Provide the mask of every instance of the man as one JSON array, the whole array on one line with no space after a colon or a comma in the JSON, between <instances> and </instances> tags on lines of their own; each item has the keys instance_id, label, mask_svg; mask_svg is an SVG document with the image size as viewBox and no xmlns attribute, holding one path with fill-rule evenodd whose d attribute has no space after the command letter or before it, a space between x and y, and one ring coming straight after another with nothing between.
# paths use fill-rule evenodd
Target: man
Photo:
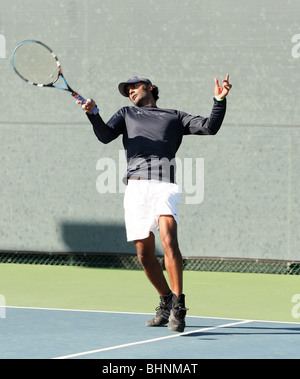
<instances>
[{"instance_id":1,"label":"man","mask_svg":"<svg viewBox=\"0 0 300 379\"><path fill-rule=\"evenodd\" d=\"M92 114L92 110L96 106L94 100L88 100L83 107L92 125L97 138L103 143L108 143L122 135L123 143L127 156L127 171L125 177L126 189L124 199L125 217L127 240L135 243L138 258L147 276L157 291L160 297L160 304L155 317L146 323L147 326L162 326L167 324L171 331L184 332L186 315L185 298L183 291L183 264L177 238L177 207L179 202L180 190L175 181L175 167L169 162L174 162L175 156L184 135L212 135L217 133L224 119L226 108L226 97L231 87L228 73L221 86L215 77L215 93L213 108L209 117L193 116L181 111L158 108L156 104L158 97L158 88L146 77L136 76L119 84L119 90L122 95L129 98L134 106L121 108L106 124L98 114ZM155 241L154 232L158 228L164 252L165 264L170 284L170 288L155 254Z\"/></svg>"}]
</instances>

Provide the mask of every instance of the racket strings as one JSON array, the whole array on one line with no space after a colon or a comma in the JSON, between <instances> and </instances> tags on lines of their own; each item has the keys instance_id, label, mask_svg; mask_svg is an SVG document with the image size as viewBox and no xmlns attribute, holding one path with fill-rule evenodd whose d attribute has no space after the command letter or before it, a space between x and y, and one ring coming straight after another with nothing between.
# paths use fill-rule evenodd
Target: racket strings
<instances>
[{"instance_id":1,"label":"racket strings","mask_svg":"<svg viewBox=\"0 0 300 379\"><path fill-rule=\"evenodd\" d=\"M45 47L38 43L30 42L22 45L17 49L14 55L14 65L17 72L25 79L30 82L34 84L41 85L46 85L54 83L58 79L59 73L58 61L53 53Z\"/></svg>"}]
</instances>

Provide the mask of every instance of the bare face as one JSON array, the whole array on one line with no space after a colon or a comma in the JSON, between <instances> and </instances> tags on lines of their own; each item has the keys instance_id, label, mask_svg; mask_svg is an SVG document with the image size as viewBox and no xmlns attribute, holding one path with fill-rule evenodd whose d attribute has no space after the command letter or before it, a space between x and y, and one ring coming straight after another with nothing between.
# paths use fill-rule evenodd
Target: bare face
<instances>
[{"instance_id":1,"label":"bare face","mask_svg":"<svg viewBox=\"0 0 300 379\"><path fill-rule=\"evenodd\" d=\"M126 88L128 92L129 98L133 104L140 107L150 105L155 105L155 103L151 92L152 88L152 86L142 82L138 82L138 83L129 84Z\"/></svg>"}]
</instances>

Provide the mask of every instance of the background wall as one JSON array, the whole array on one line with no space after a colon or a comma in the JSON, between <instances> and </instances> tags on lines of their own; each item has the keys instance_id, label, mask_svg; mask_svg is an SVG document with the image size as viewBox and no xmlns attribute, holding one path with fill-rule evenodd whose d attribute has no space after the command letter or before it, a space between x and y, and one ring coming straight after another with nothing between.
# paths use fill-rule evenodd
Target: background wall
<instances>
[{"instance_id":1,"label":"background wall","mask_svg":"<svg viewBox=\"0 0 300 379\"><path fill-rule=\"evenodd\" d=\"M68 94L60 91L29 86L15 75L10 64L10 57L15 45L26 39L38 39L49 45L58 54L68 83L83 96L95 98L105 121L121 107L130 103L117 92L117 84L136 74L148 76L160 89L159 107L180 109L192 114L210 115L215 76L222 80L228 71L233 88L228 98L228 109L222 129L216 136L185 137L178 155L183 163L184 158L204 158L204 201L199 204L187 204L185 192L180 206L179 239L183 256L211 256L286 259L299 259L299 100L300 46L296 35L300 33L300 4L298 0L281 1L199 0L128 0L52 1L16 0L9 2L0 0L0 90L0 250L134 252L134 245L126 243L123 216L123 189L117 184L116 193L99 194L95 185L101 172L95 168L99 159L112 158L117 162L117 177L123 174L123 167L119 167L119 156L122 149L121 138L106 146L98 142L85 115ZM190 172L196 184L196 167ZM162 255L161 246L157 241L157 252Z\"/></svg>"}]
</instances>

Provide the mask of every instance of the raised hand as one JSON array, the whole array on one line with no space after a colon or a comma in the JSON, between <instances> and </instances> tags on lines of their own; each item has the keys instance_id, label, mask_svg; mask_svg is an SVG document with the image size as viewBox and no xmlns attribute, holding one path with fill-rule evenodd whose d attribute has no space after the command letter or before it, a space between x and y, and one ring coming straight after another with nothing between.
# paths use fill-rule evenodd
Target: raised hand
<instances>
[{"instance_id":1,"label":"raised hand","mask_svg":"<svg viewBox=\"0 0 300 379\"><path fill-rule=\"evenodd\" d=\"M214 78L215 84L215 88L214 93L216 97L220 99L224 99L228 94L232 86L229 82L229 74L226 74L226 78L223 80L221 81L223 82L222 87L219 83L218 79L216 78Z\"/></svg>"}]
</instances>

